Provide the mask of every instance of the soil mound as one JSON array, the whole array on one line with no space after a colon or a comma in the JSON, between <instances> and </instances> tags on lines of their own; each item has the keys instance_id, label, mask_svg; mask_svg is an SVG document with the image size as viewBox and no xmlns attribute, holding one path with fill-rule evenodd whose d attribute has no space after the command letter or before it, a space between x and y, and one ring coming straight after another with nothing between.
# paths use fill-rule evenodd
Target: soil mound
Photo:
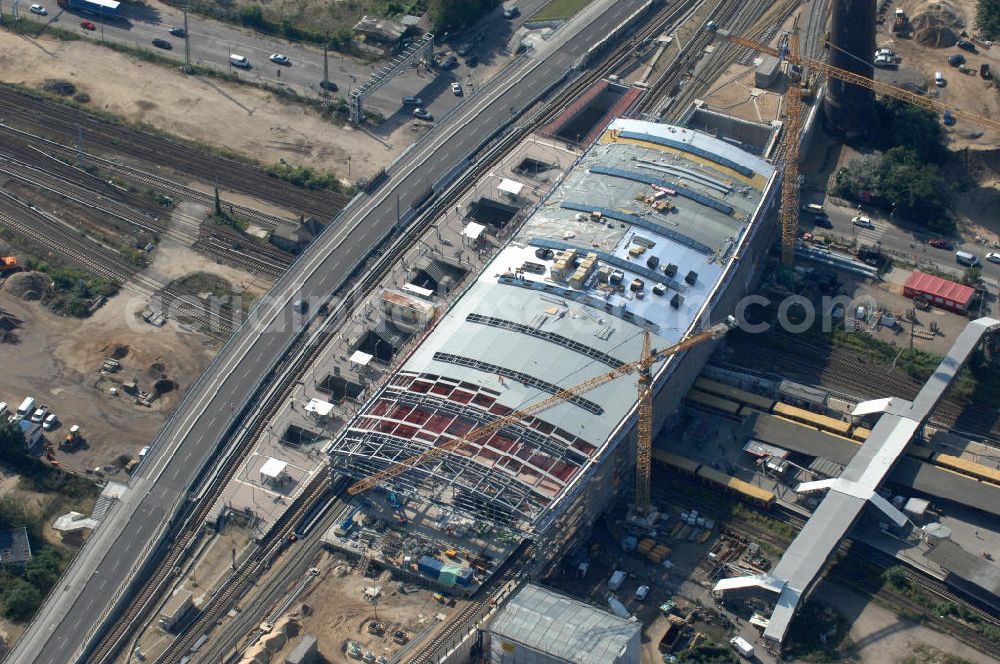
<instances>
[{"instance_id":1,"label":"soil mound","mask_svg":"<svg viewBox=\"0 0 1000 664\"><path fill-rule=\"evenodd\" d=\"M966 25L964 13L954 5L946 0L935 2L930 2L919 5L913 13L911 20L914 38L923 45L935 48L948 48L954 46L959 39L959 35Z\"/></svg>"},{"instance_id":2,"label":"soil mound","mask_svg":"<svg viewBox=\"0 0 1000 664\"><path fill-rule=\"evenodd\" d=\"M50 283L48 276L41 272L34 271L30 272L23 272L14 274L8 277L4 285L5 291L23 300L38 300L42 298Z\"/></svg>"}]
</instances>

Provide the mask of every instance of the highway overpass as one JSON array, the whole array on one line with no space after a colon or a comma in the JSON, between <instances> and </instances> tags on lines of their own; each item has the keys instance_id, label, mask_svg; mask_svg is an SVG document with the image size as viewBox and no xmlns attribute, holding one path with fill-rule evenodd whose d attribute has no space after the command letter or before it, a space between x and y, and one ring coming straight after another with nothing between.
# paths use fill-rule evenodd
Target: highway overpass
<instances>
[{"instance_id":1,"label":"highway overpass","mask_svg":"<svg viewBox=\"0 0 1000 664\"><path fill-rule=\"evenodd\" d=\"M451 114L389 169L390 179L373 196L357 198L278 281L188 394L164 427L149 456L131 482L128 492L90 539L6 660L13 663L63 664L80 660L96 638L101 616L112 615L127 598L126 585L133 582L148 553L167 539L178 524L172 523L199 471L239 419L251 396L271 376L302 329L294 320L290 302L302 297L321 302L342 287L353 270L396 225L398 210L406 211L432 185L460 165L492 133L554 83L562 79L588 49L643 4L645 0L597 0L535 52L521 59Z\"/></svg>"}]
</instances>

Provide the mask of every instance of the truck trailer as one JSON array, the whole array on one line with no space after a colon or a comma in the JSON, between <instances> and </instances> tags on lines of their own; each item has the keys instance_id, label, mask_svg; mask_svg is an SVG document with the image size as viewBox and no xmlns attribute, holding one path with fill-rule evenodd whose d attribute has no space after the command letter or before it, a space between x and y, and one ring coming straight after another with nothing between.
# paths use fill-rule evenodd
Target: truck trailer
<instances>
[{"instance_id":1,"label":"truck trailer","mask_svg":"<svg viewBox=\"0 0 1000 664\"><path fill-rule=\"evenodd\" d=\"M90 14L104 18L117 18L119 9L121 3L115 0L57 0L58 5L64 9L86 14Z\"/></svg>"}]
</instances>

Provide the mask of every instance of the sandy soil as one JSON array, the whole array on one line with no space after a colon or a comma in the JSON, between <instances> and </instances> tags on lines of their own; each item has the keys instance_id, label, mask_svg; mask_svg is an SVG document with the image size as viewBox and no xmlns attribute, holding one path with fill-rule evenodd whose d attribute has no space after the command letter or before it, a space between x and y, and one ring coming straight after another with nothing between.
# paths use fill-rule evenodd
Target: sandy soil
<instances>
[{"instance_id":1,"label":"sandy soil","mask_svg":"<svg viewBox=\"0 0 1000 664\"><path fill-rule=\"evenodd\" d=\"M850 637L858 649L856 661L875 664L904 662L908 657L918 656L912 661L927 662L934 661L925 655L928 647L980 664L989 664L996 661L951 637L900 618L897 614L842 587L826 583L819 585L813 597L834 608L846 617L851 626Z\"/></svg>"},{"instance_id":2,"label":"sandy soil","mask_svg":"<svg viewBox=\"0 0 1000 664\"><path fill-rule=\"evenodd\" d=\"M878 47L890 47L903 58L899 70L904 79L907 71L919 73L930 91L939 93L939 100L969 112L990 118L1000 117L1000 96L997 92L997 80L987 81L979 77L978 71L980 63L989 63L994 72L1000 64L1000 50L979 48L979 54L972 54L958 49L953 46L940 48L924 45L919 40L894 38L890 31L891 20L877 30L876 41ZM961 121L947 130L953 149L970 146L995 147L998 139L997 133L985 130L971 122ZM976 11L976 0L948 0L947 5L956 11L958 20L969 31L973 30ZM893 4L887 12L890 18L896 6L900 6L912 17L926 11L931 3L915 0L905 0L898 4ZM947 57L960 52L966 57L966 65L976 70L976 75L967 75L948 65ZM942 72L947 82L944 88L936 88L932 82L936 71ZM952 29L957 34L963 30L960 26Z\"/></svg>"},{"instance_id":3,"label":"sandy soil","mask_svg":"<svg viewBox=\"0 0 1000 664\"><path fill-rule=\"evenodd\" d=\"M398 581L392 578L390 572L384 572L376 579L362 577L355 573L347 573L349 568L338 556L324 552L317 565L320 571L320 581L304 594L292 609L299 609L304 603L311 608L310 615L300 617L301 633L314 634L318 640L320 653L329 661L347 661L345 654L347 642L352 641L359 643L363 651L372 651L376 657L383 655L390 659L401 648L392 641L392 634L402 628L411 638L434 624L438 614L449 616L460 609L461 603L451 608L441 606L432 599L432 591L424 590L402 596L397 590ZM387 632L383 638L367 634L367 625L376 615L375 607L363 599L364 588L379 585L383 592L377 606L377 616L386 626ZM298 639L291 639L289 646L270 661L284 661L283 657L297 644Z\"/></svg>"},{"instance_id":4,"label":"sandy soil","mask_svg":"<svg viewBox=\"0 0 1000 664\"><path fill-rule=\"evenodd\" d=\"M133 122L143 122L179 136L233 150L266 163L275 163L282 159L294 164L307 165L340 173L349 153L352 158L352 178L371 175L406 146L396 141L396 148L390 148L361 131L338 127L322 119L314 112L295 104L279 100L269 93L249 87L211 79L186 76L175 69L143 61L84 41L64 42L44 37L32 42L6 31L0 31L0 79L36 88L46 79L58 78L72 81L80 91L90 95L92 107L113 113ZM227 121L218 122L224 112Z\"/></svg>"}]
</instances>

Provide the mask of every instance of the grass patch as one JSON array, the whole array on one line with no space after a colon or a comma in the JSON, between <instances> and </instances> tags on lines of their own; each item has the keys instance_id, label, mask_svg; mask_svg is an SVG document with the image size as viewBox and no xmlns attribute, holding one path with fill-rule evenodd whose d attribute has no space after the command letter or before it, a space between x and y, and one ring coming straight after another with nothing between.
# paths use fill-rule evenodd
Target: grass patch
<instances>
[{"instance_id":1,"label":"grass patch","mask_svg":"<svg viewBox=\"0 0 1000 664\"><path fill-rule=\"evenodd\" d=\"M3 18L0 22L0 26L15 34L32 37L36 37L45 34L56 38L63 41L78 41L83 37L72 31L55 26L49 23L44 23L31 20L25 20L13 21L10 17L9 13L5 13Z\"/></svg>"},{"instance_id":2,"label":"grass patch","mask_svg":"<svg viewBox=\"0 0 1000 664\"><path fill-rule=\"evenodd\" d=\"M590 3L591 0L553 0L548 5L530 17L529 21L567 20L573 16Z\"/></svg>"},{"instance_id":3,"label":"grass patch","mask_svg":"<svg viewBox=\"0 0 1000 664\"><path fill-rule=\"evenodd\" d=\"M913 654L901 660L900 664L974 664L971 661L951 654L943 652L927 644L920 643L913 646Z\"/></svg>"}]
</instances>

